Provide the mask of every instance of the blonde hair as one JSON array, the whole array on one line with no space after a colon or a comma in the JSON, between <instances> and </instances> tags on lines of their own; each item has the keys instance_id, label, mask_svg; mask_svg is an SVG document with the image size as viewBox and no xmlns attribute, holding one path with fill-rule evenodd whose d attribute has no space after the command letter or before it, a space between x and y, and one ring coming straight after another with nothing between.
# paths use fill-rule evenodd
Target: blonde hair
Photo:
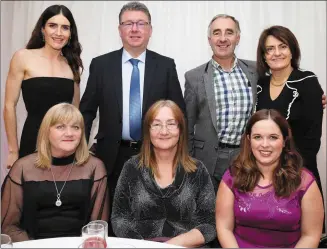
<instances>
[{"instance_id":1,"label":"blonde hair","mask_svg":"<svg viewBox=\"0 0 327 249\"><path fill-rule=\"evenodd\" d=\"M90 155L87 145L85 134L84 122L82 114L80 112L74 105L66 103L61 103L56 105L55 105L48 110L43 119L38 133L36 151L37 149L36 167L45 168L50 168L52 163L51 146L50 142L49 137L50 128L55 125L59 123L64 123L73 121L79 124L81 131L81 139L76 149L75 156L75 165L81 165L87 161Z\"/></svg>"},{"instance_id":2,"label":"blonde hair","mask_svg":"<svg viewBox=\"0 0 327 249\"><path fill-rule=\"evenodd\" d=\"M187 131L185 118L183 113L176 103L170 100L159 100L152 105L147 112L144 119L143 128L143 141L141 149L139 155L140 160L139 163L139 167L146 167L150 168L154 175L159 176L155 154L153 148L150 137L150 126L157 115L161 108L166 107L170 108L176 121L178 122L180 133L179 139L177 145L177 150L176 154L174 158L173 164L174 170L180 163L186 172L194 172L196 169L196 164L194 159L189 156L188 150Z\"/></svg>"}]
</instances>

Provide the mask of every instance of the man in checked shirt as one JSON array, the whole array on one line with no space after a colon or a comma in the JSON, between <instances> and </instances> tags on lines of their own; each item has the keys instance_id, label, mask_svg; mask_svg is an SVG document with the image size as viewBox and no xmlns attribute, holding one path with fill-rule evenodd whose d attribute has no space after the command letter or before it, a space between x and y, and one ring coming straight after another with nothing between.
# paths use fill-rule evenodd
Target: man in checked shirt
<instances>
[{"instance_id":1,"label":"man in checked shirt","mask_svg":"<svg viewBox=\"0 0 327 249\"><path fill-rule=\"evenodd\" d=\"M252 115L256 101L258 76L256 70L256 62L237 58L234 52L240 40L240 26L238 21L232 16L223 14L219 14L212 19L208 28L208 40L213 52L212 59L208 62L185 73L185 89L184 98L186 105L188 123L189 141L189 149L192 156L202 161L207 168L211 176L216 194L222 176L232 160L240 151L240 141L249 117ZM326 103L325 96L323 95L322 101L324 108Z\"/></svg>"}]
</instances>

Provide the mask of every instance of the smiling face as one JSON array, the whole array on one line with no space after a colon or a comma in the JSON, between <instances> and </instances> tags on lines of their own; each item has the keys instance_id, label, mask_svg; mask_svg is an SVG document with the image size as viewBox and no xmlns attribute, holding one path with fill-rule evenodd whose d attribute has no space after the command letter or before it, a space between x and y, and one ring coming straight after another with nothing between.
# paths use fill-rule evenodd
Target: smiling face
<instances>
[{"instance_id":1,"label":"smiling face","mask_svg":"<svg viewBox=\"0 0 327 249\"><path fill-rule=\"evenodd\" d=\"M291 63L292 55L289 46L283 42L271 35L269 35L266 40L265 45L266 51L265 56L266 62L271 70L272 71L278 71L288 69L292 68L291 67Z\"/></svg>"},{"instance_id":2,"label":"smiling face","mask_svg":"<svg viewBox=\"0 0 327 249\"><path fill-rule=\"evenodd\" d=\"M150 138L153 145L155 151L159 152L160 151L169 151L176 150L178 141L179 140L180 132L178 124L170 107L164 106L158 112L150 126Z\"/></svg>"},{"instance_id":3,"label":"smiling face","mask_svg":"<svg viewBox=\"0 0 327 249\"><path fill-rule=\"evenodd\" d=\"M50 127L49 134L49 140L51 147L51 152L52 156L59 157L70 155L75 152L81 140L82 134L82 130L80 126L77 122L73 121L69 121L71 122L66 122L58 123Z\"/></svg>"},{"instance_id":4,"label":"smiling face","mask_svg":"<svg viewBox=\"0 0 327 249\"><path fill-rule=\"evenodd\" d=\"M210 37L207 38L214 54L214 59L218 61L224 59L228 59L233 58L235 49L239 42L240 38L235 22L230 18L224 18L220 17L213 22L210 27Z\"/></svg>"},{"instance_id":5,"label":"smiling face","mask_svg":"<svg viewBox=\"0 0 327 249\"><path fill-rule=\"evenodd\" d=\"M259 168L268 167L272 167L272 169L276 167L280 159L281 154L284 146L284 139L280 129L274 121L270 119L262 120L257 122L252 126L251 133L248 137L254 157L256 158L256 162Z\"/></svg>"},{"instance_id":6,"label":"smiling face","mask_svg":"<svg viewBox=\"0 0 327 249\"><path fill-rule=\"evenodd\" d=\"M122 40L123 45L126 50L131 53L135 52L144 51L147 46L152 33L152 28L148 16L144 12L140 11L128 10L122 13L121 22L119 26L119 33ZM132 22L132 25L129 24Z\"/></svg>"},{"instance_id":7,"label":"smiling face","mask_svg":"<svg viewBox=\"0 0 327 249\"><path fill-rule=\"evenodd\" d=\"M62 14L58 14L49 19L48 20L45 25L43 29L42 27L42 31L44 38L45 44L56 50L61 50L68 42L71 34L70 27L70 23L67 18L63 15Z\"/></svg>"}]
</instances>

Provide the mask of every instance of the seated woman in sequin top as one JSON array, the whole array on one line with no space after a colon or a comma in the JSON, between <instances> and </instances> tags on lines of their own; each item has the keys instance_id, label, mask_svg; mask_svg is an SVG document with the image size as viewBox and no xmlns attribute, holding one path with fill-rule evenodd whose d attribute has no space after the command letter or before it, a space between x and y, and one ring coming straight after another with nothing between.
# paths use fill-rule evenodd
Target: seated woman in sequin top
<instances>
[{"instance_id":1,"label":"seated woman in sequin top","mask_svg":"<svg viewBox=\"0 0 327 249\"><path fill-rule=\"evenodd\" d=\"M14 242L35 239L39 239L55 237L67 237L80 236L82 227L92 220L108 220L108 214L109 200L107 188L107 175L103 162L89 154L85 137L83 116L76 107L67 103L62 103L54 106L48 110L41 124L37 140L37 152L21 158L16 161L6 177L1 190L1 225L2 233L8 234Z\"/></svg>"},{"instance_id":2,"label":"seated woman in sequin top","mask_svg":"<svg viewBox=\"0 0 327 249\"><path fill-rule=\"evenodd\" d=\"M114 233L119 237L153 240L186 247L198 247L208 243L216 237L214 218L215 195L210 176L202 162L195 160L189 156L187 146L187 134L184 116L180 108L173 102L169 100L162 100L153 104L145 115L143 127L143 142L140 154L126 162L119 178L115 192L111 220Z\"/></svg>"},{"instance_id":3,"label":"seated woman in sequin top","mask_svg":"<svg viewBox=\"0 0 327 249\"><path fill-rule=\"evenodd\" d=\"M249 120L244 134L242 138L241 152L224 175L218 191L216 203L216 225L218 238L222 247L302 247L310 248L317 247L320 239L322 229L323 211L322 197L312 173L303 166L302 158L294 148L290 127L286 119L278 111L271 109L262 109L254 114Z\"/></svg>"}]
</instances>

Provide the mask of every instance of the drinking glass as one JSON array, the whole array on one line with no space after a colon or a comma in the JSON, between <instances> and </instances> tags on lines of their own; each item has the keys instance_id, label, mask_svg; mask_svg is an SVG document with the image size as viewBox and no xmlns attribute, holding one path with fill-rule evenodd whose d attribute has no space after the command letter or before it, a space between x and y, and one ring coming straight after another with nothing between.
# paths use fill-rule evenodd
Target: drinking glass
<instances>
[{"instance_id":1,"label":"drinking glass","mask_svg":"<svg viewBox=\"0 0 327 249\"><path fill-rule=\"evenodd\" d=\"M106 248L106 244L104 240L102 238L98 237L89 237L91 238L86 238L78 248Z\"/></svg>"},{"instance_id":2,"label":"drinking glass","mask_svg":"<svg viewBox=\"0 0 327 249\"><path fill-rule=\"evenodd\" d=\"M108 223L106 221L102 220L93 220L95 221L91 221L87 224L102 224L104 226L105 232L105 239L109 238L108 237Z\"/></svg>"},{"instance_id":3,"label":"drinking glass","mask_svg":"<svg viewBox=\"0 0 327 249\"><path fill-rule=\"evenodd\" d=\"M9 235L5 234L1 234L1 248L12 248L13 246L12 241Z\"/></svg>"},{"instance_id":4,"label":"drinking glass","mask_svg":"<svg viewBox=\"0 0 327 249\"><path fill-rule=\"evenodd\" d=\"M105 230L104 225L97 223L93 223L83 226L82 231L82 236L84 240L83 244L84 243L89 240L94 240L98 242L91 243L87 243L86 246L90 246L95 243L96 244L102 243L105 245L105 249L107 247L105 234Z\"/></svg>"}]
</instances>

